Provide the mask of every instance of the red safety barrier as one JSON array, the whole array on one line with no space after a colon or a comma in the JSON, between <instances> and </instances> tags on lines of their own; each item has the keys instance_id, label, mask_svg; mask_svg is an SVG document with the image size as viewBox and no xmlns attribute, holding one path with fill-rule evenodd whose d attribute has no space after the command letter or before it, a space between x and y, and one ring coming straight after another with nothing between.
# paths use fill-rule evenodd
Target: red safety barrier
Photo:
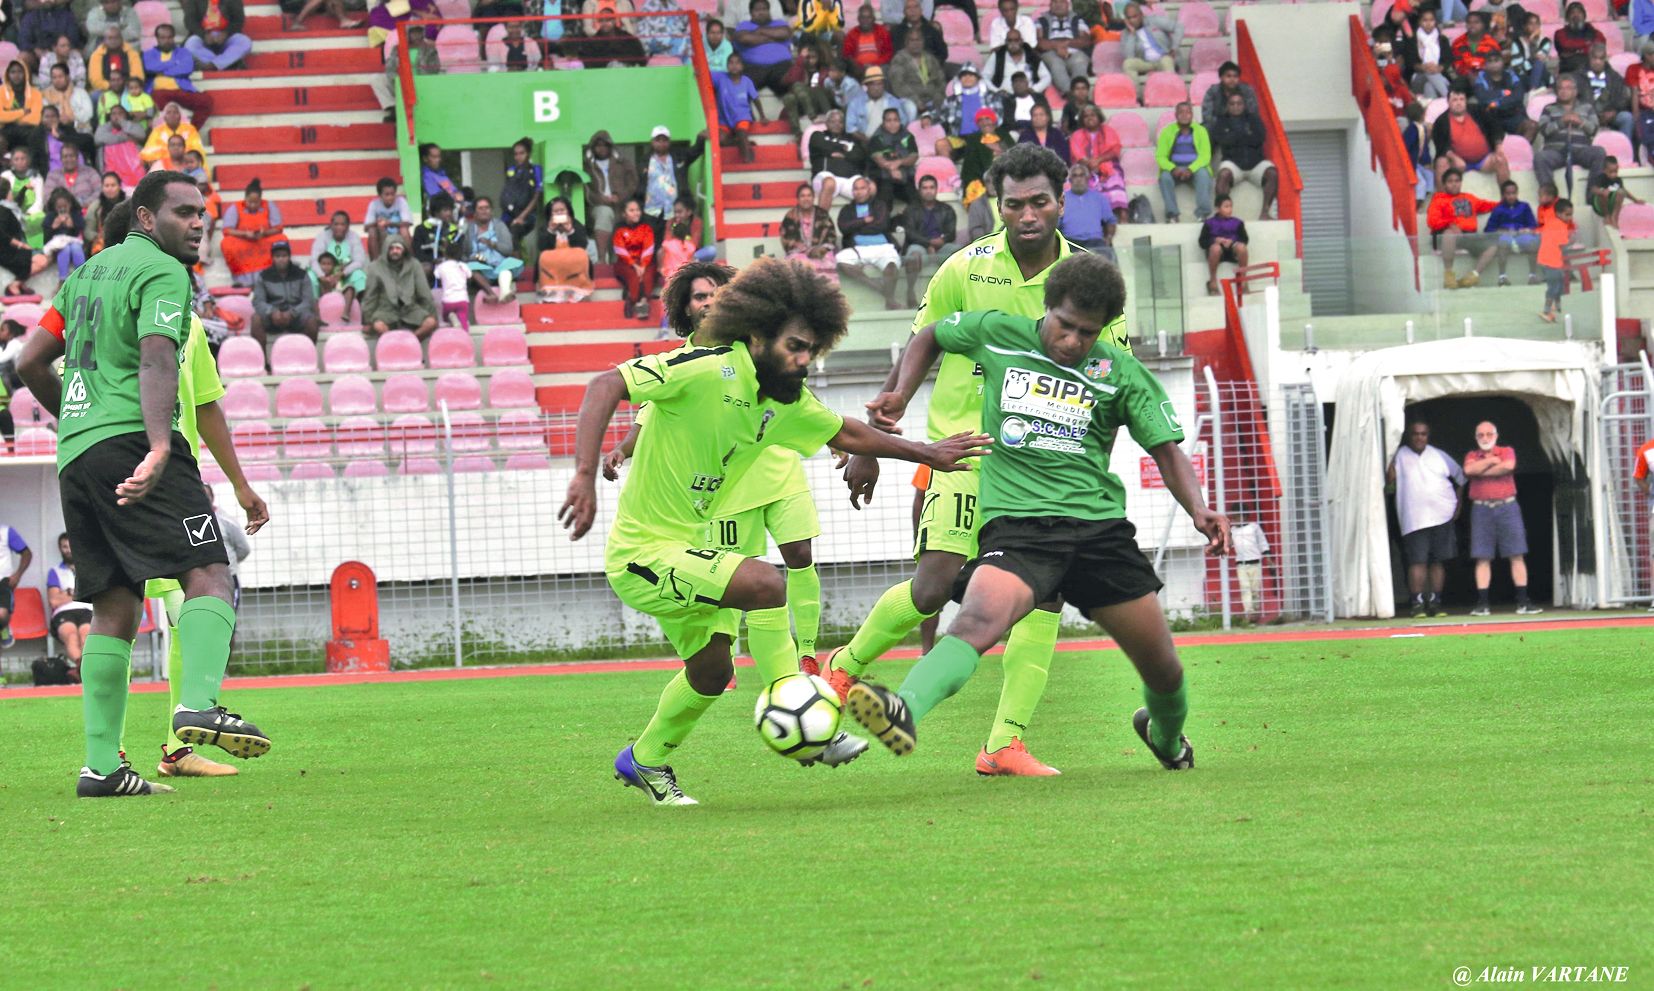
<instances>
[{"instance_id":1,"label":"red safety barrier","mask_svg":"<svg viewBox=\"0 0 1654 991\"><path fill-rule=\"evenodd\" d=\"M1236 21L1235 26L1236 60L1244 78L1255 90L1265 131L1264 154L1276 166L1278 173L1277 210L1280 219L1294 222L1294 240L1301 248L1302 240L1301 196L1303 184L1284 126L1277 109L1261 62L1244 21Z\"/></svg>"},{"instance_id":2,"label":"red safety barrier","mask_svg":"<svg viewBox=\"0 0 1654 991\"><path fill-rule=\"evenodd\" d=\"M1372 149L1372 169L1383 176L1390 194L1393 228L1408 236L1416 261L1418 255L1417 203L1415 189L1416 173L1406 149L1385 85L1369 46L1369 39L1358 16L1352 15L1350 21L1352 92L1362 116ZM1415 289L1419 286L1418 265L1414 264Z\"/></svg>"}]
</instances>

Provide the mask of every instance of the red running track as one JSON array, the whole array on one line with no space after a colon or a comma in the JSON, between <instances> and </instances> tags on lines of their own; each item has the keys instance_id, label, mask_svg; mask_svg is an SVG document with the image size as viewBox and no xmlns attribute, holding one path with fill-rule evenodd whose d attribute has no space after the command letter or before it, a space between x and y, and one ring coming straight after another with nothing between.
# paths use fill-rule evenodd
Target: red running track
<instances>
[{"instance_id":1,"label":"red running track","mask_svg":"<svg viewBox=\"0 0 1654 991\"><path fill-rule=\"evenodd\" d=\"M1381 639L1408 639L1420 637L1654 627L1654 617L1624 616L1616 617L1407 626L1368 627L1330 630L1281 630L1234 633L1191 633L1174 637L1179 647ZM468 679L676 670L682 663L674 658L408 670L383 673L316 674L229 678L225 689L298 688L338 685L422 682ZM73 696L80 695L80 686L23 687L0 690L0 700ZM1060 641L1057 652L1078 652L1116 649L1112 640L1103 639ZM133 683L133 693L165 692L166 683L154 681ZM920 656L918 649L904 648L890 652L886 659L911 659ZM744 657L736 660L738 667L750 667L753 661Z\"/></svg>"}]
</instances>

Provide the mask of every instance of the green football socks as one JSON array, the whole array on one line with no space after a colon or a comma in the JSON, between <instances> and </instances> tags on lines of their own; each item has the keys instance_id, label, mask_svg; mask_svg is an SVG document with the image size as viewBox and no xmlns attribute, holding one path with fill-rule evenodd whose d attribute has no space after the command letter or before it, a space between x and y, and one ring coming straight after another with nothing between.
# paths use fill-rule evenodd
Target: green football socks
<instances>
[{"instance_id":1,"label":"green football socks","mask_svg":"<svg viewBox=\"0 0 1654 991\"><path fill-rule=\"evenodd\" d=\"M980 660L980 655L970 644L956 637L944 635L931 651L923 656L903 681L898 694L907 703L916 722L942 701L958 692L973 674Z\"/></svg>"},{"instance_id":2,"label":"green football socks","mask_svg":"<svg viewBox=\"0 0 1654 991\"><path fill-rule=\"evenodd\" d=\"M1049 667L1060 628L1060 613L1036 609L1013 626L1003 656L1003 685L997 712L985 746L990 753L1011 744L1013 738L1022 737L1026 743L1027 728L1046 687Z\"/></svg>"},{"instance_id":3,"label":"green football socks","mask_svg":"<svg viewBox=\"0 0 1654 991\"><path fill-rule=\"evenodd\" d=\"M1150 716L1150 736L1153 743L1162 753L1175 760L1182 750L1180 738L1188 711L1185 678L1173 692L1161 694L1144 685L1144 700Z\"/></svg>"},{"instance_id":4,"label":"green football socks","mask_svg":"<svg viewBox=\"0 0 1654 991\"><path fill-rule=\"evenodd\" d=\"M815 656L821 613L821 583L816 567L812 564L801 569L788 569L786 582L787 598L796 631L797 647L801 656Z\"/></svg>"},{"instance_id":5,"label":"green football socks","mask_svg":"<svg viewBox=\"0 0 1654 991\"><path fill-rule=\"evenodd\" d=\"M837 656L836 666L859 678L868 664L902 641L929 615L920 611L913 603L911 581L905 581L888 589L879 599L845 650Z\"/></svg>"},{"instance_id":6,"label":"green football socks","mask_svg":"<svg viewBox=\"0 0 1654 991\"><path fill-rule=\"evenodd\" d=\"M93 633L86 638L82 659L83 713L86 748L86 766L97 774L108 775L119 768L121 743L128 693L128 675L133 642Z\"/></svg>"},{"instance_id":7,"label":"green football socks","mask_svg":"<svg viewBox=\"0 0 1654 991\"><path fill-rule=\"evenodd\" d=\"M798 672L798 655L791 633L787 606L773 608L749 611L745 616L747 627L747 645L763 683L767 685L784 676Z\"/></svg>"},{"instance_id":8,"label":"green football socks","mask_svg":"<svg viewBox=\"0 0 1654 991\"><path fill-rule=\"evenodd\" d=\"M662 765L690 733L701 716L720 696L703 696L690 685L684 672L680 670L666 686L653 717L632 748L635 761L639 764L652 767Z\"/></svg>"},{"instance_id":9,"label":"green football socks","mask_svg":"<svg viewBox=\"0 0 1654 991\"><path fill-rule=\"evenodd\" d=\"M177 627L181 650L183 674L182 705L188 709L198 711L215 708L221 684L225 676L235 624L235 612L229 603L215 596L205 595L188 599L179 612Z\"/></svg>"}]
</instances>

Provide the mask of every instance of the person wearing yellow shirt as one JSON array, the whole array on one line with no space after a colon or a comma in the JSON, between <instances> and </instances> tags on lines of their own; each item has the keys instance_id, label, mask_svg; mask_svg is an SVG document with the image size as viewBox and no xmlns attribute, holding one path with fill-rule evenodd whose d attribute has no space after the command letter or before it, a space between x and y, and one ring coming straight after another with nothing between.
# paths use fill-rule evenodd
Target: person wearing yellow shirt
<instances>
[{"instance_id":1,"label":"person wearing yellow shirt","mask_svg":"<svg viewBox=\"0 0 1654 991\"><path fill-rule=\"evenodd\" d=\"M167 104L162 113L162 117L151 132L140 156L144 162L151 164L168 158L168 141L175 134L184 138L186 150L192 150L200 154L205 168L207 156L197 128L182 118L182 108L175 102Z\"/></svg>"}]
</instances>

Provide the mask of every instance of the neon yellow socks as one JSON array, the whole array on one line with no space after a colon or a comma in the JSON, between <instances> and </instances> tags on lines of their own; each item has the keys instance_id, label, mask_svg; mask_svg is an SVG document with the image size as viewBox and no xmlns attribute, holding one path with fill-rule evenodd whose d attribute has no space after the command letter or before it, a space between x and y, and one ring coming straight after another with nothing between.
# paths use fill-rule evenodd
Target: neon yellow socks
<instances>
[{"instance_id":1,"label":"neon yellow socks","mask_svg":"<svg viewBox=\"0 0 1654 991\"><path fill-rule=\"evenodd\" d=\"M1036 609L1012 627L1003 657L1003 685L997 713L985 746L991 752L1002 748L1018 737L1026 738L1027 727L1046 687L1049 667L1060 628L1060 613Z\"/></svg>"},{"instance_id":2,"label":"neon yellow socks","mask_svg":"<svg viewBox=\"0 0 1654 991\"><path fill-rule=\"evenodd\" d=\"M892 587L881 596L845 650L838 655L836 666L845 670L853 676L860 677L868 664L899 643L929 615L920 611L914 604L912 596L912 584L910 579Z\"/></svg>"},{"instance_id":3,"label":"neon yellow socks","mask_svg":"<svg viewBox=\"0 0 1654 991\"><path fill-rule=\"evenodd\" d=\"M747 628L747 645L763 683L767 685L784 676L798 671L798 653L791 634L788 609L785 605L768 609L748 611L745 616Z\"/></svg>"},{"instance_id":4,"label":"neon yellow socks","mask_svg":"<svg viewBox=\"0 0 1654 991\"><path fill-rule=\"evenodd\" d=\"M183 692L183 660L182 647L177 627L169 627L169 647L167 659L167 671L169 694L169 706L167 710L167 726L163 747L168 753L187 746L175 736L171 728L171 715L180 705Z\"/></svg>"},{"instance_id":5,"label":"neon yellow socks","mask_svg":"<svg viewBox=\"0 0 1654 991\"><path fill-rule=\"evenodd\" d=\"M970 644L956 637L944 635L931 651L923 656L903 681L898 694L908 704L916 722L943 700L957 693L973 674L981 657Z\"/></svg>"},{"instance_id":6,"label":"neon yellow socks","mask_svg":"<svg viewBox=\"0 0 1654 991\"><path fill-rule=\"evenodd\" d=\"M1150 716L1150 737L1155 746L1164 754L1174 760L1182 751L1180 736L1187 716L1186 678L1172 693L1160 694L1144 685L1144 700Z\"/></svg>"},{"instance_id":7,"label":"neon yellow socks","mask_svg":"<svg viewBox=\"0 0 1654 991\"><path fill-rule=\"evenodd\" d=\"M672 753L688 736L701 716L719 696L703 696L690 685L685 674L681 669L668 684L662 694L656 711L644 731L633 745L633 755L637 763L647 766L658 766L666 762Z\"/></svg>"},{"instance_id":8,"label":"neon yellow socks","mask_svg":"<svg viewBox=\"0 0 1654 991\"><path fill-rule=\"evenodd\" d=\"M787 600L796 630L797 646L800 655L815 656L821 613L821 583L816 567L812 564L800 569L788 569L786 578Z\"/></svg>"},{"instance_id":9,"label":"neon yellow socks","mask_svg":"<svg viewBox=\"0 0 1654 991\"><path fill-rule=\"evenodd\" d=\"M128 675L133 642L93 633L87 637L82 657L83 710L86 750L86 766L95 773L107 775L120 767L120 750L128 693Z\"/></svg>"},{"instance_id":10,"label":"neon yellow socks","mask_svg":"<svg viewBox=\"0 0 1654 991\"><path fill-rule=\"evenodd\" d=\"M235 623L235 612L229 603L214 596L197 596L186 601L180 610L177 625L182 654L183 682L181 704L192 711L216 707L220 687L225 675Z\"/></svg>"}]
</instances>

